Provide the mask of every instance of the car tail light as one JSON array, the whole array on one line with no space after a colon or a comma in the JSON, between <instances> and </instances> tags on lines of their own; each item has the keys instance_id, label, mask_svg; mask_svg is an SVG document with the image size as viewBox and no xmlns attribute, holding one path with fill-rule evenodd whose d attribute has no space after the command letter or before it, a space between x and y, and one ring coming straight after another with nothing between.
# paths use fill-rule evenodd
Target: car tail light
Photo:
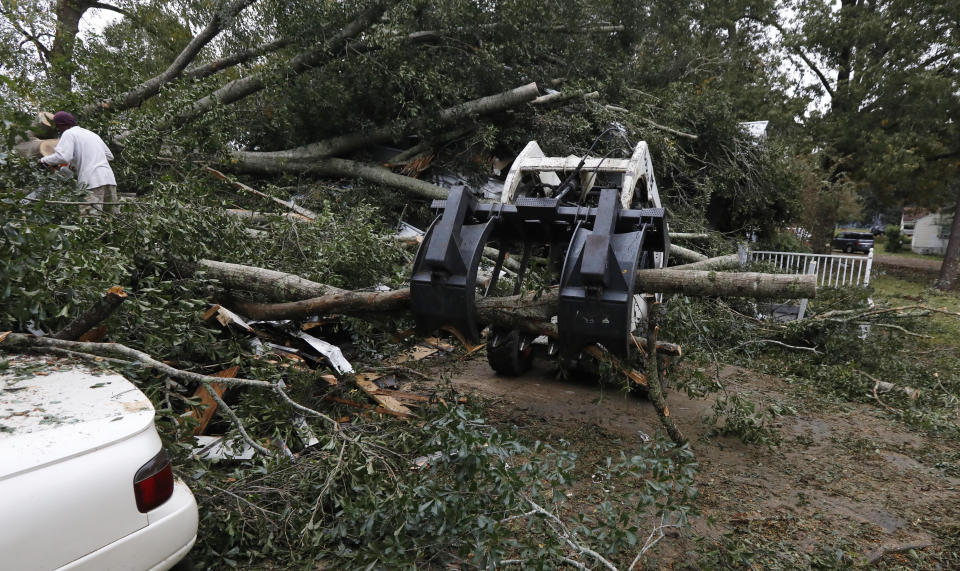
<instances>
[{"instance_id":1,"label":"car tail light","mask_svg":"<svg viewBox=\"0 0 960 571\"><path fill-rule=\"evenodd\" d=\"M170 461L165 451L161 449L159 453L141 467L135 475L133 484L138 511L145 513L152 510L166 502L172 496L174 480Z\"/></svg>"}]
</instances>

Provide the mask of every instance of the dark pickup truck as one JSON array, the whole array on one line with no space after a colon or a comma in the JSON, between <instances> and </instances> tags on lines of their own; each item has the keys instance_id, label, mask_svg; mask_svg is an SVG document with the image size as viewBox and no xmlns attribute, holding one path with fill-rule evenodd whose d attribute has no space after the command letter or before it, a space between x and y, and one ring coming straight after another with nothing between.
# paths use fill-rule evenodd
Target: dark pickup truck
<instances>
[{"instance_id":1,"label":"dark pickup truck","mask_svg":"<svg viewBox=\"0 0 960 571\"><path fill-rule=\"evenodd\" d=\"M871 233L861 232L842 232L834 238L831 244L832 248L841 250L847 253L859 252L868 253L874 246L874 237Z\"/></svg>"}]
</instances>

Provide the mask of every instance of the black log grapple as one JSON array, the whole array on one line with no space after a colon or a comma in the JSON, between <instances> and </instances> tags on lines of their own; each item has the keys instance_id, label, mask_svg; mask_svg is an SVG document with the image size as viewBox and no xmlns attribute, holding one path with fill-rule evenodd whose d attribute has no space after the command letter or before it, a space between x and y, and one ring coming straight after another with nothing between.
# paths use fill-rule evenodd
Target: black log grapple
<instances>
[{"instance_id":1,"label":"black log grapple","mask_svg":"<svg viewBox=\"0 0 960 571\"><path fill-rule=\"evenodd\" d=\"M644 291L636 278L636 269L664 266L669 246L667 226L645 154L647 146L641 142L631 159L616 159L598 163L583 176L584 159L576 159L579 165L558 184L535 182L551 179L543 175L566 170L557 167L558 160L527 153L533 143L517 158L505 185L506 200L498 203L481 203L465 189L453 190L447 199L434 201L432 207L438 214L426 233L414 263L411 278L412 307L420 334L430 334L443 326L453 327L472 342L479 342L483 324L479 323L475 306L476 296L493 294L508 252L521 254L512 293L519 293L533 253L546 253L550 283L559 287L559 305L556 317L558 334L557 347L562 361L577 361L587 345L599 344L614 355L627 356L631 343L630 337L636 323L636 297ZM520 374L529 366L530 337L518 331L493 329L487 337L489 363L500 373ZM487 246L493 242L499 249L490 279L478 293L478 272ZM635 184L646 177L646 190L638 201L633 195ZM529 174L534 183L517 184L512 181ZM562 201L571 192L581 198L576 204ZM626 208L636 202L654 207Z\"/></svg>"}]
</instances>

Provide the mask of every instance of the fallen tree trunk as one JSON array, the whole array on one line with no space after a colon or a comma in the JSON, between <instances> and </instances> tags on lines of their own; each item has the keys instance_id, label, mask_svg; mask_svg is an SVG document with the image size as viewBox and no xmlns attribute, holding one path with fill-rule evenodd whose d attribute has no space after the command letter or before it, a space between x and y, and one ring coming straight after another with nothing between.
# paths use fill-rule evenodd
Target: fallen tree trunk
<instances>
[{"instance_id":1,"label":"fallen tree trunk","mask_svg":"<svg viewBox=\"0 0 960 571\"><path fill-rule=\"evenodd\" d=\"M229 215L243 219L254 224L261 223L268 223L275 220L279 217L293 222L310 223L312 219L293 212L282 213L280 214L254 211L239 209L227 209L225 212Z\"/></svg>"},{"instance_id":2,"label":"fallen tree trunk","mask_svg":"<svg viewBox=\"0 0 960 571\"><path fill-rule=\"evenodd\" d=\"M638 290L648 292L680 294L689 296L724 297L747 297L759 299L813 298L816 294L816 276L811 274L772 274L752 272L734 272L726 273L713 271L668 269L653 269L637 271Z\"/></svg>"},{"instance_id":3,"label":"fallen tree trunk","mask_svg":"<svg viewBox=\"0 0 960 571\"><path fill-rule=\"evenodd\" d=\"M813 298L816 294L815 276L807 274L793 275L750 273L722 273L701 271L641 270L637 272L638 289L646 292L675 293L691 296L773 298ZM240 313L252 318L266 320L301 319L325 313L381 312L407 309L409 302L409 288L386 292L341 292L293 302L268 304L236 300L232 305ZM479 317L492 321L510 320L517 328L536 327L525 323L529 321L547 321L557 313L558 291L556 287L536 298L526 295L477 299L476 306Z\"/></svg>"},{"instance_id":4,"label":"fallen tree trunk","mask_svg":"<svg viewBox=\"0 0 960 571\"><path fill-rule=\"evenodd\" d=\"M237 168L244 169L249 168L262 169L269 165L292 164L307 162L343 154L372 145L390 142L398 138L405 132L416 131L422 124L421 120L409 124L398 123L339 136L296 148L279 151L266 152L236 151L231 154L231 162L235 161ZM442 111L430 118L431 123L449 124L464 120L472 116L488 114L511 108L536 98L539 92L535 82L500 93L465 102Z\"/></svg>"},{"instance_id":5,"label":"fallen tree trunk","mask_svg":"<svg viewBox=\"0 0 960 571\"><path fill-rule=\"evenodd\" d=\"M669 255L674 256L695 262L700 262L708 260L707 256L686 248L671 243L669 249Z\"/></svg>"},{"instance_id":6,"label":"fallen tree trunk","mask_svg":"<svg viewBox=\"0 0 960 571\"><path fill-rule=\"evenodd\" d=\"M293 299L305 299L343 293L347 290L308 280L295 275L251 266L202 259L196 262L189 262L178 260L171 262L181 275L188 277L203 271L206 277L217 281L224 289L244 291L258 294L269 300L286 301Z\"/></svg>"},{"instance_id":7,"label":"fallen tree trunk","mask_svg":"<svg viewBox=\"0 0 960 571\"><path fill-rule=\"evenodd\" d=\"M599 99L599 91L588 92L576 90L562 92L555 92L540 96L530 102L533 105L544 105L561 103L575 98L590 99Z\"/></svg>"},{"instance_id":8,"label":"fallen tree trunk","mask_svg":"<svg viewBox=\"0 0 960 571\"><path fill-rule=\"evenodd\" d=\"M405 164L405 162L421 154L429 151L437 146L462 137L476 129L473 125L468 125L440 135L428 140L423 140L418 144L403 151L392 157L386 161L385 166L393 166L399 164Z\"/></svg>"},{"instance_id":9,"label":"fallen tree trunk","mask_svg":"<svg viewBox=\"0 0 960 571\"><path fill-rule=\"evenodd\" d=\"M234 300L230 304L237 312L251 319L260 320L301 319L317 315L334 314L345 314L394 311L408 309L410 299L410 289L404 289L382 292L363 292L343 291L299 301L268 304Z\"/></svg>"},{"instance_id":10,"label":"fallen tree trunk","mask_svg":"<svg viewBox=\"0 0 960 571\"><path fill-rule=\"evenodd\" d=\"M736 268L740 268L740 261L738 253L721 256L707 259L695 262L671 267L670 270L680 270L684 271L691 270L712 270L716 271Z\"/></svg>"}]
</instances>

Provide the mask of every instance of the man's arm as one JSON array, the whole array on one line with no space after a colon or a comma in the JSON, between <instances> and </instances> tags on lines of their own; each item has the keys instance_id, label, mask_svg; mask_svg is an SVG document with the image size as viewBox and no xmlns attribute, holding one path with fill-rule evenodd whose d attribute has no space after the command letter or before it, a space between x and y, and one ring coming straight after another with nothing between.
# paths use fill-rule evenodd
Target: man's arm
<instances>
[{"instance_id":1,"label":"man's arm","mask_svg":"<svg viewBox=\"0 0 960 571\"><path fill-rule=\"evenodd\" d=\"M103 144L104 152L106 157L108 161L112 161L114 160L114 156L108 146L104 143Z\"/></svg>"}]
</instances>

